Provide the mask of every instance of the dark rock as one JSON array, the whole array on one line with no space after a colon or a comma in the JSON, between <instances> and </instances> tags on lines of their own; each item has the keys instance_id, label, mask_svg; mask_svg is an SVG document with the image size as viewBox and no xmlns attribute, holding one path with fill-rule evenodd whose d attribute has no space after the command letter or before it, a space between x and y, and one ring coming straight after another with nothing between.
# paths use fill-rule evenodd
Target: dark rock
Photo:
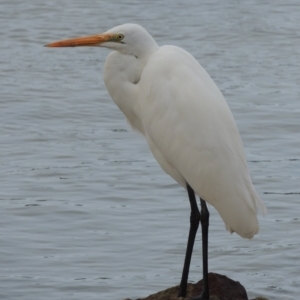
<instances>
[{"instance_id":1,"label":"dark rock","mask_svg":"<svg viewBox=\"0 0 300 300\"><path fill-rule=\"evenodd\" d=\"M229 278L223 275L218 274L214 273L209 273L209 282L210 296L211 294L210 300L248 300L247 294L245 289L240 283ZM165 290L149 296L145 298L137 299L138 300L185 300L182 298L176 298L179 290L179 286L174 286L176 287L169 288ZM187 289L187 299L190 297L200 295L202 290L202 280L195 284L189 283Z\"/></svg>"},{"instance_id":2,"label":"dark rock","mask_svg":"<svg viewBox=\"0 0 300 300\"><path fill-rule=\"evenodd\" d=\"M229 278L223 275L218 274L214 273L209 273L209 288L211 296L216 296L220 300L248 300L247 294L245 289L240 283ZM193 289L189 295L189 296L200 295L202 290L202 280L197 283L198 284L193 285Z\"/></svg>"}]
</instances>

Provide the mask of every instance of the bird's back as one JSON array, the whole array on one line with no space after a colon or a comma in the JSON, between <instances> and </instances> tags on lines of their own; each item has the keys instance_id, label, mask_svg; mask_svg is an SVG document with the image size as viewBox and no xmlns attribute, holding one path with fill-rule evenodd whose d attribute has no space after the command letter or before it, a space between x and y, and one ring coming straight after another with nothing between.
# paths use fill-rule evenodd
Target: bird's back
<instances>
[{"instance_id":1,"label":"bird's back","mask_svg":"<svg viewBox=\"0 0 300 300\"><path fill-rule=\"evenodd\" d=\"M198 195L217 209L225 223L228 230L232 232L236 232L243 237L251 238L259 229L257 214L258 209L265 210L252 184L248 170L242 142L234 120L229 108L221 92L207 73L189 53L175 46L163 46L150 57L143 71L139 85L139 105L136 111L142 123L145 136L154 155L163 169L185 188L185 181L189 183Z\"/></svg>"}]
</instances>

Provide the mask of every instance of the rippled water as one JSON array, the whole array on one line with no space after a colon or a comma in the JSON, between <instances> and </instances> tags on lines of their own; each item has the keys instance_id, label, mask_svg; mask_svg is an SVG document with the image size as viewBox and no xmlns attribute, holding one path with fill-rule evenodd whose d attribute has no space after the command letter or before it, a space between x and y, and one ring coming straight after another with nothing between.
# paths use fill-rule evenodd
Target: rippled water
<instances>
[{"instance_id":1,"label":"rippled water","mask_svg":"<svg viewBox=\"0 0 300 300\"><path fill-rule=\"evenodd\" d=\"M209 267L211 271L221 273L241 282L246 288L250 298L259 295L274 299L297 299L300 288L299 236L300 216L299 198L300 194L299 113L300 5L298 1L151 1L49 1L30 1L2 0L0 4L0 32L1 36L0 59L0 197L1 201L0 224L0 299L118 299L141 297L179 283L182 268L189 223L189 205L185 191L164 174L150 153L144 140L129 129L123 117L110 99L103 83L101 74L107 51L103 49L48 49L41 46L53 40L80 35L102 32L116 25L128 22L138 23L146 27L160 45L173 44L183 47L194 55L209 72L224 94L232 110L244 142L254 183L268 209L268 217L260 219L262 232L251 241L227 233L217 212L211 208ZM202 277L200 234L195 246L190 275L190 281L197 281Z\"/></svg>"}]
</instances>

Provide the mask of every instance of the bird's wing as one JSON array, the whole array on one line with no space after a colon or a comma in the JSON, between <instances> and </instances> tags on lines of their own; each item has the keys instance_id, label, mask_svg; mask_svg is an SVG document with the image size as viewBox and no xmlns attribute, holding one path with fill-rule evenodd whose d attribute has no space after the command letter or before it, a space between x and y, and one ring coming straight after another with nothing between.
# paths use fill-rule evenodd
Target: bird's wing
<instances>
[{"instance_id":1,"label":"bird's wing","mask_svg":"<svg viewBox=\"0 0 300 300\"><path fill-rule=\"evenodd\" d=\"M139 85L139 114L147 141L154 155L164 170L182 185L187 181L199 196L214 206L219 212L229 230L234 231L245 237L252 237L258 230L256 214L260 201L253 187L247 167L242 141L230 110L222 94L208 74L190 54L179 48L172 46L164 46L150 57L144 69ZM239 220L235 220L237 215L241 215Z\"/></svg>"}]
</instances>

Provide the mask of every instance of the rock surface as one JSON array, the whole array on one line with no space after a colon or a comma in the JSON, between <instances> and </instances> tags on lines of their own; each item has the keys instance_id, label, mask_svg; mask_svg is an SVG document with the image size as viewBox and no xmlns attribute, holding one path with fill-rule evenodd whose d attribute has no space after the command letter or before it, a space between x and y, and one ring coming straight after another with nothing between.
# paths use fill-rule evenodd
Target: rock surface
<instances>
[{"instance_id":1,"label":"rock surface","mask_svg":"<svg viewBox=\"0 0 300 300\"><path fill-rule=\"evenodd\" d=\"M247 294L245 289L240 283L229 278L223 275L215 273L209 273L209 282L210 296L211 294L210 300L248 300ZM176 298L179 290L179 286L174 286L176 287L169 288L165 290L149 296L145 298L141 298L136 300L184 300L184 298ZM187 298L195 296L200 295L202 290L202 280L197 283L193 284L188 282L187 293ZM130 300L129 298L124 300Z\"/></svg>"}]
</instances>

